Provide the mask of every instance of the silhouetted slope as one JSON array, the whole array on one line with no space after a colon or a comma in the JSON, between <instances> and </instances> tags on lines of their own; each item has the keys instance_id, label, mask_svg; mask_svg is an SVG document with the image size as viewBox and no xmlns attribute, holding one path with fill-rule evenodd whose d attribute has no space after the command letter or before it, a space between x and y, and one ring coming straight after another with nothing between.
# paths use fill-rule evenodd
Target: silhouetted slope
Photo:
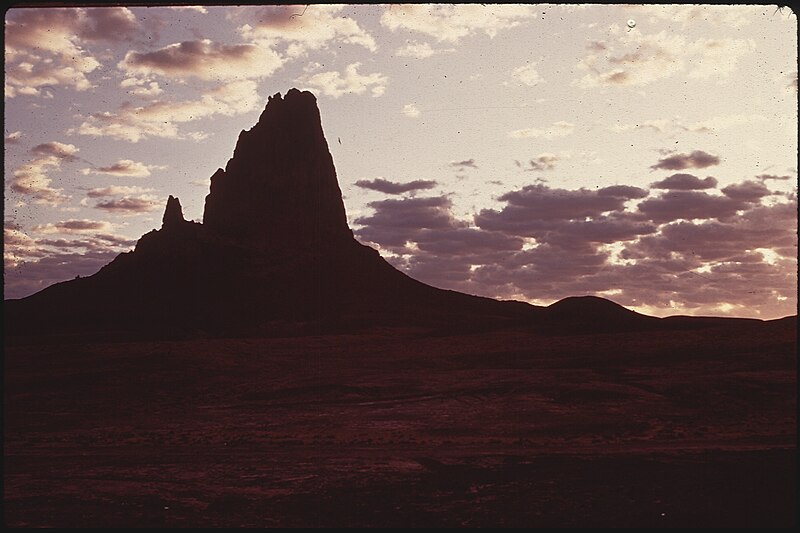
<instances>
[{"instance_id":1,"label":"silhouetted slope","mask_svg":"<svg viewBox=\"0 0 800 533\"><path fill-rule=\"evenodd\" d=\"M387 263L376 251L357 242L349 229L334 166L321 125L314 95L294 89L285 94L271 97L256 126L241 133L231 160L212 177L211 192L207 197L203 224L184 221L179 199L169 196L161 229L144 234L132 252L124 253L90 277L59 283L22 300L6 302L8 333L19 335L119 332L148 335L207 333L232 335L308 328L380 325L479 328L528 322L538 308L518 302L503 302L430 287L403 274Z\"/></svg>"},{"instance_id":2,"label":"silhouetted slope","mask_svg":"<svg viewBox=\"0 0 800 533\"><path fill-rule=\"evenodd\" d=\"M348 329L381 325L400 327L422 326L464 331L523 325L544 332L565 333L692 327L692 319L665 321L635 313L600 297L568 298L545 308L518 302L503 302L427 286L395 269L374 250L356 241L348 225L335 169L324 135L314 95L292 89L283 98L278 94L270 98L256 126L240 134L232 159L212 176L202 224L184 220L179 199L169 196L161 228L143 235L132 252L123 253L93 276L59 283L26 298L4 302L6 336L31 337L54 335L153 337L197 335L234 335L300 333L330 329Z\"/></svg>"}]
</instances>

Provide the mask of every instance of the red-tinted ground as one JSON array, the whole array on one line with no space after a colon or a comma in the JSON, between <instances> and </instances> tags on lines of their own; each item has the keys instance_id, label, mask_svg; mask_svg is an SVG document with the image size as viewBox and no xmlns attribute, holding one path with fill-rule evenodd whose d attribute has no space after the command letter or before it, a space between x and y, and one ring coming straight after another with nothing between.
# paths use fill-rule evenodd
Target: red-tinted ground
<instances>
[{"instance_id":1,"label":"red-tinted ground","mask_svg":"<svg viewBox=\"0 0 800 533\"><path fill-rule=\"evenodd\" d=\"M519 330L446 337L391 330L360 336L7 347L5 357L5 523L14 526L788 526L796 523L796 324L787 322L690 331L557 336L532 335Z\"/></svg>"}]
</instances>

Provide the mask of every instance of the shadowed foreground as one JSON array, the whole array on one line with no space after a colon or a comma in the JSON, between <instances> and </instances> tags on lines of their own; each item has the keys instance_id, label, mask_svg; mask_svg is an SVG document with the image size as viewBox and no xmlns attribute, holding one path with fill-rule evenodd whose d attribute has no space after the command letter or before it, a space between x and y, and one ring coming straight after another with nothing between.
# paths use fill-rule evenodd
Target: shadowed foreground
<instances>
[{"instance_id":1,"label":"shadowed foreground","mask_svg":"<svg viewBox=\"0 0 800 533\"><path fill-rule=\"evenodd\" d=\"M517 329L460 336L431 336L420 330L387 330L364 334L296 338L150 342L7 347L5 367L5 522L12 526L787 526L796 524L796 319L715 326L682 332L604 333L571 336L535 334Z\"/></svg>"}]
</instances>

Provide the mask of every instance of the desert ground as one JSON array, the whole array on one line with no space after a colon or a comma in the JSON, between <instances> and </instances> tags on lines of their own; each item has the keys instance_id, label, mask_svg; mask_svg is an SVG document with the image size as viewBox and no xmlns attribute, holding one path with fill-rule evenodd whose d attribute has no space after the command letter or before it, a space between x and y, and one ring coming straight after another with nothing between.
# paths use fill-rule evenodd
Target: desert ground
<instances>
[{"instance_id":1,"label":"desert ground","mask_svg":"<svg viewBox=\"0 0 800 533\"><path fill-rule=\"evenodd\" d=\"M7 527L363 526L796 526L796 320L672 331L571 334L526 331L521 328L471 334L389 329L300 337L49 344L34 341L6 344L4 402L4 516Z\"/></svg>"}]
</instances>

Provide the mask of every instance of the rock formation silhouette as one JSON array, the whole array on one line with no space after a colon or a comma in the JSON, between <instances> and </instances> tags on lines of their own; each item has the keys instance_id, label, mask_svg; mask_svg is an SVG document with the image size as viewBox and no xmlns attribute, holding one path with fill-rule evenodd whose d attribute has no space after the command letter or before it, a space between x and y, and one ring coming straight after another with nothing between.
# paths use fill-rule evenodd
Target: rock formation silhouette
<instances>
[{"instance_id":1,"label":"rock formation silhouette","mask_svg":"<svg viewBox=\"0 0 800 533\"><path fill-rule=\"evenodd\" d=\"M202 224L184 220L179 199L169 196L161 228L143 235L132 252L123 253L93 276L58 283L24 299L6 301L6 331L16 335L62 334L126 334L133 337L205 334L224 335L301 331L381 325L407 327L419 326L484 327L528 321L540 308L519 302L505 302L434 288L408 277L387 263L375 250L356 241L347 223L343 201L314 95L291 88L283 98L279 93L270 98L256 126L240 134L232 159L212 176Z\"/></svg>"}]
</instances>

